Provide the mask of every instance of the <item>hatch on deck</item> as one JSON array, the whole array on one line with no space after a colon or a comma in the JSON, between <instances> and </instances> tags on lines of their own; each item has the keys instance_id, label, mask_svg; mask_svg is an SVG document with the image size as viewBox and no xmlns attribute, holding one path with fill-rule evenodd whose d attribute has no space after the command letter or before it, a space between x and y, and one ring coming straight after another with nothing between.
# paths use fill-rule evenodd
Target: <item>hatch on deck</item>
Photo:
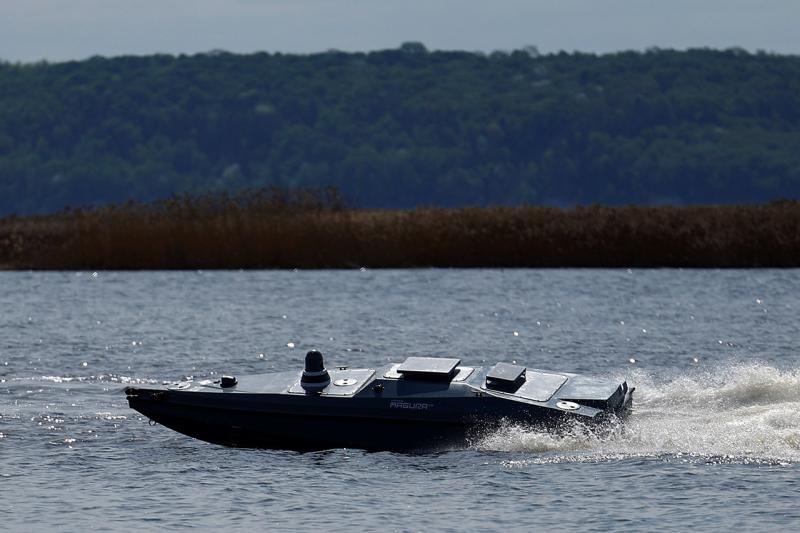
<instances>
[{"instance_id":1,"label":"hatch on deck","mask_svg":"<svg viewBox=\"0 0 800 533\"><path fill-rule=\"evenodd\" d=\"M396 372L408 378L441 381L449 381L456 375L456 367L461 363L460 359L452 358L418 357L409 357L397 367Z\"/></svg>"},{"instance_id":2,"label":"hatch on deck","mask_svg":"<svg viewBox=\"0 0 800 533\"><path fill-rule=\"evenodd\" d=\"M496 390L511 392L516 391L526 380L526 367L501 362L492 367L487 374L486 379L486 388Z\"/></svg>"}]
</instances>

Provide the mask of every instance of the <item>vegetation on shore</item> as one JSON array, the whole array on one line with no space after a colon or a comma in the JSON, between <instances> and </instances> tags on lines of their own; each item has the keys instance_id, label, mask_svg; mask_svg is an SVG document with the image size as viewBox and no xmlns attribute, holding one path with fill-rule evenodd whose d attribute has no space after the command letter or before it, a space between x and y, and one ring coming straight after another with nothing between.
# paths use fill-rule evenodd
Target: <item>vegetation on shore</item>
<instances>
[{"instance_id":1,"label":"vegetation on shore","mask_svg":"<svg viewBox=\"0 0 800 533\"><path fill-rule=\"evenodd\" d=\"M105 207L64 211L56 214L0 219L0 267L8 269L179 269L421 267L800 267L800 201L783 201L760 205L665 207L614 207L594 206L563 209L543 207L423 208L408 210L362 210L345 208L335 191L313 190L289 192L273 188L230 196L182 197L150 204L130 203Z\"/></svg>"},{"instance_id":2,"label":"vegetation on shore","mask_svg":"<svg viewBox=\"0 0 800 533\"><path fill-rule=\"evenodd\" d=\"M329 52L311 55L206 53L191 56L99 57L77 62L24 64L0 63L0 215L55 212L69 205L98 205L132 199L139 201L214 190L232 192L271 185L287 188L336 186L352 205L364 208L406 208L422 206L517 205L753 203L800 196L800 57L750 53L740 50L656 50L597 55L583 53L539 55L534 48L490 54L428 51L420 43L407 43L396 49L364 53ZM511 217L503 211L416 211L412 218L447 217ZM413 215L357 212L346 215L361 220ZM513 217L549 216L550 211L521 210ZM555 212L580 218L582 210Z\"/></svg>"}]
</instances>

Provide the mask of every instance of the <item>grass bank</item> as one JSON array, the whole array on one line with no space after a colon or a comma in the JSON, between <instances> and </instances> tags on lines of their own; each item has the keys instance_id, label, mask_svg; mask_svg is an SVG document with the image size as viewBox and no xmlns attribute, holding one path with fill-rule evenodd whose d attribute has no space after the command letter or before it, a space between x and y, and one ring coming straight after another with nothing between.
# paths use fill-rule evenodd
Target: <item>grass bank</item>
<instances>
[{"instance_id":1,"label":"grass bank","mask_svg":"<svg viewBox=\"0 0 800 533\"><path fill-rule=\"evenodd\" d=\"M800 201L783 201L760 205L669 207L614 207L594 206L563 209L546 207L424 208L409 210L358 210L345 208L333 191L286 191L268 189L232 196L187 197L148 204L131 203L101 208L70 210L47 216L11 217L0 220L0 267L7 269L185 269L411 267L800 267Z\"/></svg>"}]
</instances>

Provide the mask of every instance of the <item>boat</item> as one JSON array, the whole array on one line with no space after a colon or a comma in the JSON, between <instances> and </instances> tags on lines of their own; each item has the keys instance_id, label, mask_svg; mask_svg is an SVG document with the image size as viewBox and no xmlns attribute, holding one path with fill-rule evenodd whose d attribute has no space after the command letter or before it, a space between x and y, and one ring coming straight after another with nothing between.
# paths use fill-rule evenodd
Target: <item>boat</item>
<instances>
[{"instance_id":1,"label":"boat","mask_svg":"<svg viewBox=\"0 0 800 533\"><path fill-rule=\"evenodd\" d=\"M321 352L314 350L307 353L303 370L234 377L225 374L218 379L186 380L155 388L127 387L125 393L130 406L153 422L194 438L221 445L308 451L336 448L357 448L376 451L389 450L436 450L462 446L504 424L516 424L545 428L552 432L575 424L602 425L624 419L630 410L634 389L626 383L563 372L551 372L503 362L488 367L466 366L457 358L413 357L375 369L351 368L343 366L326 369Z\"/></svg>"}]
</instances>

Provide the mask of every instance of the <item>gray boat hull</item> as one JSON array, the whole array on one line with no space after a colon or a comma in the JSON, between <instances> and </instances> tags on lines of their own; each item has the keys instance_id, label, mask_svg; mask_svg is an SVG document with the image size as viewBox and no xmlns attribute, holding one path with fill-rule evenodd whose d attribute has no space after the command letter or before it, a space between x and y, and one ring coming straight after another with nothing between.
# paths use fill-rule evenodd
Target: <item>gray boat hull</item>
<instances>
[{"instance_id":1,"label":"gray boat hull","mask_svg":"<svg viewBox=\"0 0 800 533\"><path fill-rule=\"evenodd\" d=\"M563 373L559 374L527 369L526 380L513 391L487 388L489 369L457 366L449 380L427 379L424 374L401 375L396 364L377 370L340 368L330 371L330 383L316 390L304 390L301 373L289 372L232 378L223 386L223 380L178 383L164 388L128 387L126 393L130 406L151 420L186 435L213 443L232 446L309 450L336 448L359 448L371 450L428 450L462 446L503 424L518 424L542 427L555 431L567 424L605 424L625 417L630 410L633 391L627 384Z\"/></svg>"}]
</instances>

